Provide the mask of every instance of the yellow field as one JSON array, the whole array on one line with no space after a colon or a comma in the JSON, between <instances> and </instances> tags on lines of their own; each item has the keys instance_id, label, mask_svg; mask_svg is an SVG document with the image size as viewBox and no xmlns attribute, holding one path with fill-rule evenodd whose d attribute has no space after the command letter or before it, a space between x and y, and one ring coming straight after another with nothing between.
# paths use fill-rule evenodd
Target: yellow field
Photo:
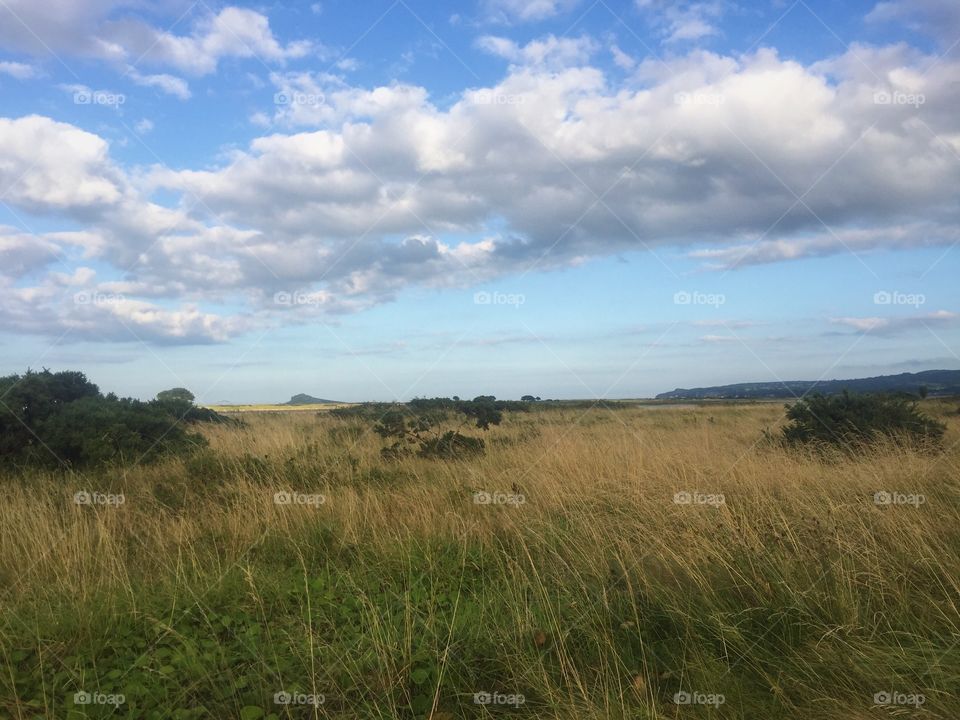
<instances>
[{"instance_id":1,"label":"yellow field","mask_svg":"<svg viewBox=\"0 0 960 720\"><path fill-rule=\"evenodd\" d=\"M332 409L349 405L349 403L315 403L300 405L268 404L234 405L208 405L202 406L220 413L245 413L268 412L313 412Z\"/></svg>"}]
</instances>

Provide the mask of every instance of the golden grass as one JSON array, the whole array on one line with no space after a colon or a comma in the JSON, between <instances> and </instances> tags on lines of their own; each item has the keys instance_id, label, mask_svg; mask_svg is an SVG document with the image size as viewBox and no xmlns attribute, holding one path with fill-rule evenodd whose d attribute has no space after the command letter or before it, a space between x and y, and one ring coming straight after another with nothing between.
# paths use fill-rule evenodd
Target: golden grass
<instances>
[{"instance_id":1,"label":"golden grass","mask_svg":"<svg viewBox=\"0 0 960 720\"><path fill-rule=\"evenodd\" d=\"M41 646L54 662L64 639L38 625L47 617L149 613L145 591L170 599L167 617L151 619L177 638L180 613L213 613L211 600L223 578L236 570L245 577L245 602L269 606L272 549L302 576L302 584L356 552L385 579L423 573L453 599L445 611L404 591L401 618L389 618L378 590L360 570L346 569L364 630L353 651L333 659L338 643L315 630L325 620L306 593L296 601L308 647L286 640L262 647L263 677L270 677L271 653L302 657L304 688L327 682L327 695L359 694L317 709L317 717L452 717L488 711L456 698L489 689L527 694L519 715L559 718L769 717L864 718L911 712L920 717L959 718L960 642L960 429L954 407L930 401L926 408L949 423L945 454L927 455L890 444L856 457L795 453L761 443L761 431L783 421L780 405L537 412L511 415L485 435L488 453L466 464L411 458L386 466L379 457L380 439L356 422L296 412L244 416L245 427L212 426L203 430L210 444L202 462L174 460L109 476L62 478L46 475L8 484L0 512L0 607L7 616L0 639L13 646ZM425 635L434 652L435 700L426 711L411 711L410 673ZM470 677L482 661L511 687L449 687L450 677ZM884 690L925 694L925 705L875 709L873 694ZM124 505L82 508L71 501L77 490L124 493ZM678 689L726 695L720 707L675 705L671 698ZM456 620L467 606L489 627L489 637L468 637ZM276 505L275 492L322 493L322 505ZM923 497L923 505L876 505L873 496L880 491ZM475 491L524 496L518 505L475 504ZM677 504L676 493L723 496L723 504ZM25 717L21 697L0 702L11 717ZM316 664L321 655L341 670L338 681ZM319 532L328 544L318 553Z\"/></svg>"},{"instance_id":2,"label":"golden grass","mask_svg":"<svg viewBox=\"0 0 960 720\"><path fill-rule=\"evenodd\" d=\"M227 414L236 413L275 412L311 412L324 411L349 405L349 403L330 402L332 403L313 403L300 405L272 404L228 405L208 405L202 406L215 411Z\"/></svg>"}]
</instances>

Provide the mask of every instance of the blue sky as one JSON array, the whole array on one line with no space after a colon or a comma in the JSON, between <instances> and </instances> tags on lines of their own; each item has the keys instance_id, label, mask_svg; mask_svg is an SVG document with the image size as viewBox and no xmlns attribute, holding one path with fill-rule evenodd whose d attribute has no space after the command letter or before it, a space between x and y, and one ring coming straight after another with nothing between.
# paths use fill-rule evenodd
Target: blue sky
<instances>
[{"instance_id":1,"label":"blue sky","mask_svg":"<svg viewBox=\"0 0 960 720\"><path fill-rule=\"evenodd\" d=\"M960 8L954 0L814 1L515 0L277 3L0 0L0 374L32 368L82 369L105 390L147 398L170 386L187 385L205 402L274 402L301 391L342 401L491 393L501 397L643 397L672 388L753 380L840 378L960 366L960 311L956 286L960 231Z\"/></svg>"}]
</instances>

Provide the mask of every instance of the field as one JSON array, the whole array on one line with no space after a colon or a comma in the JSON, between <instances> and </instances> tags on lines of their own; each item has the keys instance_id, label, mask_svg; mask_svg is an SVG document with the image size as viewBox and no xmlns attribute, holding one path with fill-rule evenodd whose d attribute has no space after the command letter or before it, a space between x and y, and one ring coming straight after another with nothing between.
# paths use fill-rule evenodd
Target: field
<instances>
[{"instance_id":1,"label":"field","mask_svg":"<svg viewBox=\"0 0 960 720\"><path fill-rule=\"evenodd\" d=\"M488 451L470 462L380 458L381 441L366 422L312 412L246 413L243 426L204 426L210 446L189 459L85 475L42 474L5 478L0 515L0 718L567 718L789 718L845 720L897 717L960 718L960 423L956 404L930 400L923 408L949 424L944 454L932 455L891 445L854 456L791 452L763 441L763 430L782 424L782 404L607 409L557 408L507 415L502 425L481 433Z\"/></svg>"},{"instance_id":2,"label":"field","mask_svg":"<svg viewBox=\"0 0 960 720\"><path fill-rule=\"evenodd\" d=\"M262 412L314 412L331 409L345 405L345 403L311 403L309 404L297 405L293 406L282 404L231 405L210 405L206 407L217 412L226 414L235 413Z\"/></svg>"}]
</instances>

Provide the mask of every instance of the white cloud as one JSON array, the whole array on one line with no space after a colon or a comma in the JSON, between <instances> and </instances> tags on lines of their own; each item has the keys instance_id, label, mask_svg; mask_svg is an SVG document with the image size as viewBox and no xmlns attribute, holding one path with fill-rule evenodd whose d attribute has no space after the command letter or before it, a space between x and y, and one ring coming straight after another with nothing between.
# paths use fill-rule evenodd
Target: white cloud
<instances>
[{"instance_id":1,"label":"white cloud","mask_svg":"<svg viewBox=\"0 0 960 720\"><path fill-rule=\"evenodd\" d=\"M154 129L154 124L149 118L143 118L134 125L134 129L137 133L142 135L146 134L150 132Z\"/></svg>"},{"instance_id":2,"label":"white cloud","mask_svg":"<svg viewBox=\"0 0 960 720\"><path fill-rule=\"evenodd\" d=\"M146 64L171 66L185 73L204 75L214 72L222 58L256 58L265 63L282 64L287 60L306 56L315 48L309 41L281 43L275 36L265 15L249 9L227 5L215 14L208 12L193 22L192 30L187 35L178 35L124 15L125 11L142 4L135 0L47 0L40 4L33 0L4 0L0 5L0 47L41 56L54 52L59 55L97 58L124 66ZM186 95L184 82L169 75L141 75L142 84L150 84L179 97ZM184 9L159 5L156 9L161 12L167 10L176 21ZM206 9L201 2L197 8Z\"/></svg>"},{"instance_id":3,"label":"white cloud","mask_svg":"<svg viewBox=\"0 0 960 720\"><path fill-rule=\"evenodd\" d=\"M944 45L953 46L960 37L960 3L953 0L891 0L877 4L867 17L868 22L883 23L904 23L912 29L932 36L940 40Z\"/></svg>"},{"instance_id":4,"label":"white cloud","mask_svg":"<svg viewBox=\"0 0 960 720\"><path fill-rule=\"evenodd\" d=\"M5 74L20 80L30 79L38 76L38 70L33 66L19 62L7 61L0 61L0 74Z\"/></svg>"},{"instance_id":5,"label":"white cloud","mask_svg":"<svg viewBox=\"0 0 960 720\"><path fill-rule=\"evenodd\" d=\"M486 7L488 15L493 20L507 23L537 21L546 19L568 11L577 5L580 0L486 0Z\"/></svg>"},{"instance_id":6,"label":"white cloud","mask_svg":"<svg viewBox=\"0 0 960 720\"><path fill-rule=\"evenodd\" d=\"M672 43L687 41L694 41L720 33L715 23L724 15L725 5L723 0L690 1L686 0L636 0L637 7L646 14L665 42Z\"/></svg>"},{"instance_id":7,"label":"white cloud","mask_svg":"<svg viewBox=\"0 0 960 720\"><path fill-rule=\"evenodd\" d=\"M303 57L310 52L312 45L304 40L284 45L277 40L272 31L267 17L253 10L227 6L217 14L205 17L197 21L190 35L176 35L172 32L162 31L138 21L126 20L107 23L102 30L103 39L124 49L127 55L140 63L170 65L184 72L196 75L205 75L215 71L220 60L226 58L256 58L264 62L282 63L288 59Z\"/></svg>"},{"instance_id":8,"label":"white cloud","mask_svg":"<svg viewBox=\"0 0 960 720\"><path fill-rule=\"evenodd\" d=\"M494 36L483 36L477 40L477 46L488 53L505 59L516 65L562 67L586 63L596 50L596 44L590 37L570 38L560 38L550 35L542 39L533 40L522 47L510 39Z\"/></svg>"},{"instance_id":9,"label":"white cloud","mask_svg":"<svg viewBox=\"0 0 960 720\"><path fill-rule=\"evenodd\" d=\"M960 241L960 230L954 225L940 225L929 222L918 222L908 224L874 228L829 229L821 227L821 231L795 238L773 240L760 238L754 241L727 247L694 250L688 253L689 257L703 260L708 269L725 270L752 265L763 264L848 253L862 253L880 249L885 250L952 245Z\"/></svg>"},{"instance_id":10,"label":"white cloud","mask_svg":"<svg viewBox=\"0 0 960 720\"><path fill-rule=\"evenodd\" d=\"M628 71L632 70L637 66L637 61L618 47L617 45L611 45L610 50L615 64L622 69Z\"/></svg>"},{"instance_id":11,"label":"white cloud","mask_svg":"<svg viewBox=\"0 0 960 720\"><path fill-rule=\"evenodd\" d=\"M960 317L960 313L941 310L922 315L895 317L846 317L830 318L830 323L852 328L859 332L868 332L875 335L890 336L939 326L956 324Z\"/></svg>"},{"instance_id":12,"label":"white cloud","mask_svg":"<svg viewBox=\"0 0 960 720\"><path fill-rule=\"evenodd\" d=\"M61 211L100 206L116 202L121 196L117 171L108 157L108 145L101 137L65 123L34 115L14 120L0 118L0 186L7 188L5 199L32 211Z\"/></svg>"},{"instance_id":13,"label":"white cloud","mask_svg":"<svg viewBox=\"0 0 960 720\"><path fill-rule=\"evenodd\" d=\"M158 89L165 93L172 95L182 100L190 99L191 95L187 82L180 78L167 74L150 74L146 75L142 74L131 65L127 70L126 75L136 84L147 87L153 87Z\"/></svg>"},{"instance_id":14,"label":"white cloud","mask_svg":"<svg viewBox=\"0 0 960 720\"><path fill-rule=\"evenodd\" d=\"M548 38L525 46L498 45L516 59L498 84L466 91L451 104L435 105L425 88L406 84L360 89L334 76L285 72L270 76L279 92L315 93L317 103L286 102L273 108L276 128L212 167L125 169L112 160L107 142L96 134L44 117L0 119L0 182L9 204L89 232L89 237L12 238L3 246L21 272L49 272L30 287L4 280L0 324L22 328L31 302L35 331L124 332L123 323L132 323L159 341L217 340L270 323L304 322L323 314L354 311L388 301L412 285L461 286L515 272L565 266L637 248L696 247L695 256L713 265L777 261L847 250L914 247L955 241L957 221L956 192L960 170L949 144L960 146L958 63L896 48L854 47L851 54L806 66L766 50L738 58L703 52L639 65L631 78L618 85L576 53L559 52L565 63L548 62L561 43ZM51 273L41 262L46 243L95 257L103 277ZM59 297L76 287L123 291L125 302L94 310L62 306ZM929 101L917 107L873 103L874 93L894 87L923 92ZM277 292L302 292L309 302L284 305L273 300ZM170 207L151 199L160 190Z\"/></svg>"}]
</instances>

